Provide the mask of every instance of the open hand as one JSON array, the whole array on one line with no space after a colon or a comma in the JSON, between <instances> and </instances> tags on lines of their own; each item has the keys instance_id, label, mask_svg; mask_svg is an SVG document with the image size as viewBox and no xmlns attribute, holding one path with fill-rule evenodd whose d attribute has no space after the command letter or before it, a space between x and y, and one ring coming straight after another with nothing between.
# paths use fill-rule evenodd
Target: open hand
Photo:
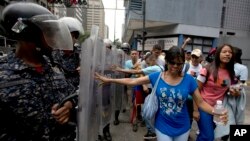
<instances>
[{"instance_id":1,"label":"open hand","mask_svg":"<svg viewBox=\"0 0 250 141\"><path fill-rule=\"evenodd\" d=\"M240 96L240 94L242 87L240 84L235 84L237 85L231 85L229 89L229 94L233 96Z\"/></svg>"},{"instance_id":2,"label":"open hand","mask_svg":"<svg viewBox=\"0 0 250 141\"><path fill-rule=\"evenodd\" d=\"M95 79L101 80L101 81L105 83L109 82L109 78L101 75L99 73L95 73Z\"/></svg>"}]
</instances>

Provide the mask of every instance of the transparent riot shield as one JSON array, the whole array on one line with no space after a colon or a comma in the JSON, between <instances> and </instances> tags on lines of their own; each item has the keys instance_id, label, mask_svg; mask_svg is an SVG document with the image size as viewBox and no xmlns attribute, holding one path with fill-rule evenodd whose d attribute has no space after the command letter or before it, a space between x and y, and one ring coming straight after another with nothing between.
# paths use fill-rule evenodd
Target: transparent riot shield
<instances>
[{"instance_id":1,"label":"transparent riot shield","mask_svg":"<svg viewBox=\"0 0 250 141\"><path fill-rule=\"evenodd\" d=\"M110 122L111 122L112 108L112 95L113 83L109 83L107 84L103 84L101 89L102 91L102 96L101 119L100 134L101 135L102 135L104 127L109 126ZM102 65L104 69L102 74L108 77L114 77L114 72L112 71L112 67L114 58L113 54L114 55L112 50L108 48L104 47L105 51L104 50L103 60L105 61Z\"/></svg>"},{"instance_id":2,"label":"transparent riot shield","mask_svg":"<svg viewBox=\"0 0 250 141\"><path fill-rule=\"evenodd\" d=\"M118 84L114 84L113 87L112 91L113 103L113 117L114 117L118 118L119 114L122 109L122 107L124 100L123 100L125 93L125 85ZM117 66L118 67L123 68L123 67L125 63L125 58L123 50L115 48L117 47L115 45L112 49L113 55L114 57L113 61L113 65ZM124 78L126 74L118 72L114 72L114 77L117 78Z\"/></svg>"},{"instance_id":3,"label":"transparent riot shield","mask_svg":"<svg viewBox=\"0 0 250 141\"><path fill-rule=\"evenodd\" d=\"M93 26L92 28L90 37L87 39L85 41L82 45L81 60L80 81L78 107L78 113L77 117L78 121L77 132L77 140L80 141L94 141L97 139L100 125L100 121L101 101L102 97L101 90L97 88L99 88L98 83L94 78L94 73L97 72L101 73L102 71L102 66L103 62L102 57L103 53L103 46L104 46L103 42L99 39L98 38L98 32L99 28L97 26Z\"/></svg>"},{"instance_id":4,"label":"transparent riot shield","mask_svg":"<svg viewBox=\"0 0 250 141\"><path fill-rule=\"evenodd\" d=\"M130 101L129 103L129 98L130 92L128 95L127 86L124 85L124 94L121 96L123 96L122 101L122 109L126 110L126 109L131 107L129 105ZM121 67L124 68L125 68L125 62L130 59L131 59L129 55L125 52L122 50L117 51L120 52L121 52L122 59L120 60L122 60L121 63L122 61L121 65L122 63ZM125 77L125 75L126 74L123 74L124 76L121 77Z\"/></svg>"}]
</instances>

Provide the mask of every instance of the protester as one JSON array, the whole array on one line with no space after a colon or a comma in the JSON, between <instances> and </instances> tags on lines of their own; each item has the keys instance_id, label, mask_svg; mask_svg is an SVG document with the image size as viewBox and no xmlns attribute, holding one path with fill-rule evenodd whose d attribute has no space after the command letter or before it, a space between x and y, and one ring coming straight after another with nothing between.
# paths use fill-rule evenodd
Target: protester
<instances>
[{"instance_id":1,"label":"protester","mask_svg":"<svg viewBox=\"0 0 250 141\"><path fill-rule=\"evenodd\" d=\"M152 51L150 52L157 57L157 64L162 67L164 68L165 66L165 62L164 58L161 57L162 51L162 46L158 44L155 44L153 47Z\"/></svg>"},{"instance_id":2,"label":"protester","mask_svg":"<svg viewBox=\"0 0 250 141\"><path fill-rule=\"evenodd\" d=\"M194 100L199 107L210 114L213 114L213 108L202 99L199 92L196 81L188 74L182 74L182 68L185 60L184 55L184 50L178 47L171 47L166 55L167 69L162 73L158 72L152 73L146 76L138 78L131 78L115 79L106 77L99 74L95 72L95 78L100 80L106 83L117 83L127 85L140 85L150 83L154 86L156 80L161 73L162 75L156 90L156 96L158 97L159 107L155 117L155 127L158 141L169 141L173 140L178 141L183 141L188 140L190 129L190 122L186 105L186 100L189 94L193 95ZM227 119L227 112L223 113L220 118L226 123Z\"/></svg>"},{"instance_id":3,"label":"protester","mask_svg":"<svg viewBox=\"0 0 250 141\"><path fill-rule=\"evenodd\" d=\"M195 78L197 78L198 74L199 75L201 68L202 70L202 64L201 66L200 62L202 59L202 53L200 49L194 49L191 53L191 60L190 64L189 62L190 66L187 72L187 73L191 75Z\"/></svg>"},{"instance_id":4,"label":"protester","mask_svg":"<svg viewBox=\"0 0 250 141\"><path fill-rule=\"evenodd\" d=\"M239 80L242 84L247 85L246 83L248 79L248 70L247 66L243 65L242 62L241 58L242 54L242 50L240 48L234 47L235 56L235 60L234 69L236 77L238 77Z\"/></svg>"},{"instance_id":5,"label":"protester","mask_svg":"<svg viewBox=\"0 0 250 141\"><path fill-rule=\"evenodd\" d=\"M148 67L140 69L141 70L137 70L129 69L131 70L124 69L117 67L115 69L116 71L126 73L134 74L138 74L149 75L150 73L163 71L164 69L164 68L158 65L157 66L156 60L157 62L157 57L155 55L151 54L147 54L144 59ZM144 139L151 139L156 138L156 135L153 128L150 125L147 120L148 119L144 119L145 122L148 130L146 134L144 135ZM152 89L151 83L150 85L145 85L145 84L141 86L143 86L143 90L145 94L146 95L150 94Z\"/></svg>"},{"instance_id":6,"label":"protester","mask_svg":"<svg viewBox=\"0 0 250 141\"><path fill-rule=\"evenodd\" d=\"M69 101L62 102L64 98L71 94L69 86L65 79L64 75L53 59L51 53L52 49L57 49L72 50L72 40L70 37L70 33L66 26L57 19L50 11L43 7L33 3L20 2L16 3L13 3L5 7L1 14L1 25L4 29L5 33L0 33L10 39L13 39L17 41L16 52L10 52L7 57L0 59L0 116L0 141L72 141L76 138L75 127L76 126L67 124L71 120L70 117L76 103Z\"/></svg>"},{"instance_id":7,"label":"protester","mask_svg":"<svg viewBox=\"0 0 250 141\"><path fill-rule=\"evenodd\" d=\"M191 52L193 51L189 50L185 50L185 63L190 63L191 59Z\"/></svg>"},{"instance_id":8,"label":"protester","mask_svg":"<svg viewBox=\"0 0 250 141\"><path fill-rule=\"evenodd\" d=\"M205 68L201 69L200 74L197 78L198 82L199 89L201 93L202 98L211 106L215 105L217 100L223 100L227 92L230 85L230 84L234 83L235 78L234 67L234 58L233 49L232 45L224 44L216 50L214 61L207 65L206 66ZM197 141L214 141L214 132L215 124L213 121L213 115L199 108L199 110L198 108L199 114L194 114L194 119L198 122L198 126L200 131L199 135L197 137ZM198 113L197 112L197 108L198 107L194 106L194 112ZM239 92L233 91L230 93L235 94Z\"/></svg>"},{"instance_id":9,"label":"protester","mask_svg":"<svg viewBox=\"0 0 250 141\"><path fill-rule=\"evenodd\" d=\"M142 120L141 114L139 110L137 110L136 103L142 103L142 89L140 86L136 86L132 87L133 86L127 86L127 92L129 105L131 112L130 111L131 115L130 114L131 119L130 120L132 124L132 129L135 133L138 129L138 123L137 125L138 120ZM130 52L130 59L125 62L125 69L129 70L132 69L140 69L141 63L139 59L139 53L137 50L133 49ZM140 76L137 74L129 74L125 76L128 78L136 78ZM134 98L138 97L137 98L137 99ZM136 92L137 90L137 94ZM137 95L139 96L136 96Z\"/></svg>"},{"instance_id":10,"label":"protester","mask_svg":"<svg viewBox=\"0 0 250 141\"><path fill-rule=\"evenodd\" d=\"M181 48L185 50L185 63L189 63L191 60L191 51L193 51L189 49L185 49L189 41L190 42L191 42L191 38L189 37L187 38L186 38L184 42L181 47Z\"/></svg>"},{"instance_id":11,"label":"protester","mask_svg":"<svg viewBox=\"0 0 250 141\"><path fill-rule=\"evenodd\" d=\"M200 62L202 59L202 53L200 49L194 49L191 53L191 61L188 63L189 67L187 71L187 74L189 74L196 80L198 75L199 75L201 68L202 70L202 64L201 66ZM192 126L193 118L193 114L196 114L196 112L194 112L193 107L193 100L191 95L190 94L187 100L187 105L190 118L190 123ZM199 131L196 132L199 133Z\"/></svg>"},{"instance_id":12,"label":"protester","mask_svg":"<svg viewBox=\"0 0 250 141\"><path fill-rule=\"evenodd\" d=\"M134 74L142 74L147 75L153 72L157 72L163 70L164 68L156 64L156 60L157 60L156 56L152 54L148 54L145 58L146 64L149 66L147 67L139 70L129 69L123 69L117 66L113 69L116 71L125 73Z\"/></svg>"},{"instance_id":13,"label":"protester","mask_svg":"<svg viewBox=\"0 0 250 141\"><path fill-rule=\"evenodd\" d=\"M223 100L224 106L224 107L228 109L229 120L226 126L219 126L221 125L216 126L215 132L215 136L216 138L221 137L221 140L223 141L227 141L229 137L229 133L230 125L240 125L244 124L245 114L246 98L246 94L245 90L243 86L244 86L248 78L248 70L246 66L241 64L242 62L241 58L242 52L243 51L239 48L235 47L233 48L235 55L235 60L234 67L235 75L237 78L236 84L233 84L236 89L237 89L237 85L239 90L239 95L232 95L228 93ZM233 86L229 86L229 91L232 87Z\"/></svg>"}]
</instances>

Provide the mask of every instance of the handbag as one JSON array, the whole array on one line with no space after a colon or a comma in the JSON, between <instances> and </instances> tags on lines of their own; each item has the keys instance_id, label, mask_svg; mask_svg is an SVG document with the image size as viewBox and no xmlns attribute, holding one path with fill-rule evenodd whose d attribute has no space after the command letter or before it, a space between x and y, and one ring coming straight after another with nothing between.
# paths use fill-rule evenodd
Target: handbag
<instances>
[{"instance_id":1,"label":"handbag","mask_svg":"<svg viewBox=\"0 0 250 141\"><path fill-rule=\"evenodd\" d=\"M156 93L157 86L162 73L162 71L159 75L157 80L153 88L151 93L146 97L142 108L142 114L143 118L148 119L153 119L155 115L158 110L158 101L157 97L155 93Z\"/></svg>"}]
</instances>

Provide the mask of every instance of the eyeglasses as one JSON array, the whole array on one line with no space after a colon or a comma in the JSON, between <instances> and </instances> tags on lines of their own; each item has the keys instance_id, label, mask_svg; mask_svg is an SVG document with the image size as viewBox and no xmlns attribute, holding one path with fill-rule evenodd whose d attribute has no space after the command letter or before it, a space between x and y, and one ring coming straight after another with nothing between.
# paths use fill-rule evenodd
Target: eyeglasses
<instances>
[{"instance_id":1,"label":"eyeglasses","mask_svg":"<svg viewBox=\"0 0 250 141\"><path fill-rule=\"evenodd\" d=\"M175 65L180 66L184 64L185 63L177 63L173 61L171 61L167 62L171 65Z\"/></svg>"}]
</instances>

